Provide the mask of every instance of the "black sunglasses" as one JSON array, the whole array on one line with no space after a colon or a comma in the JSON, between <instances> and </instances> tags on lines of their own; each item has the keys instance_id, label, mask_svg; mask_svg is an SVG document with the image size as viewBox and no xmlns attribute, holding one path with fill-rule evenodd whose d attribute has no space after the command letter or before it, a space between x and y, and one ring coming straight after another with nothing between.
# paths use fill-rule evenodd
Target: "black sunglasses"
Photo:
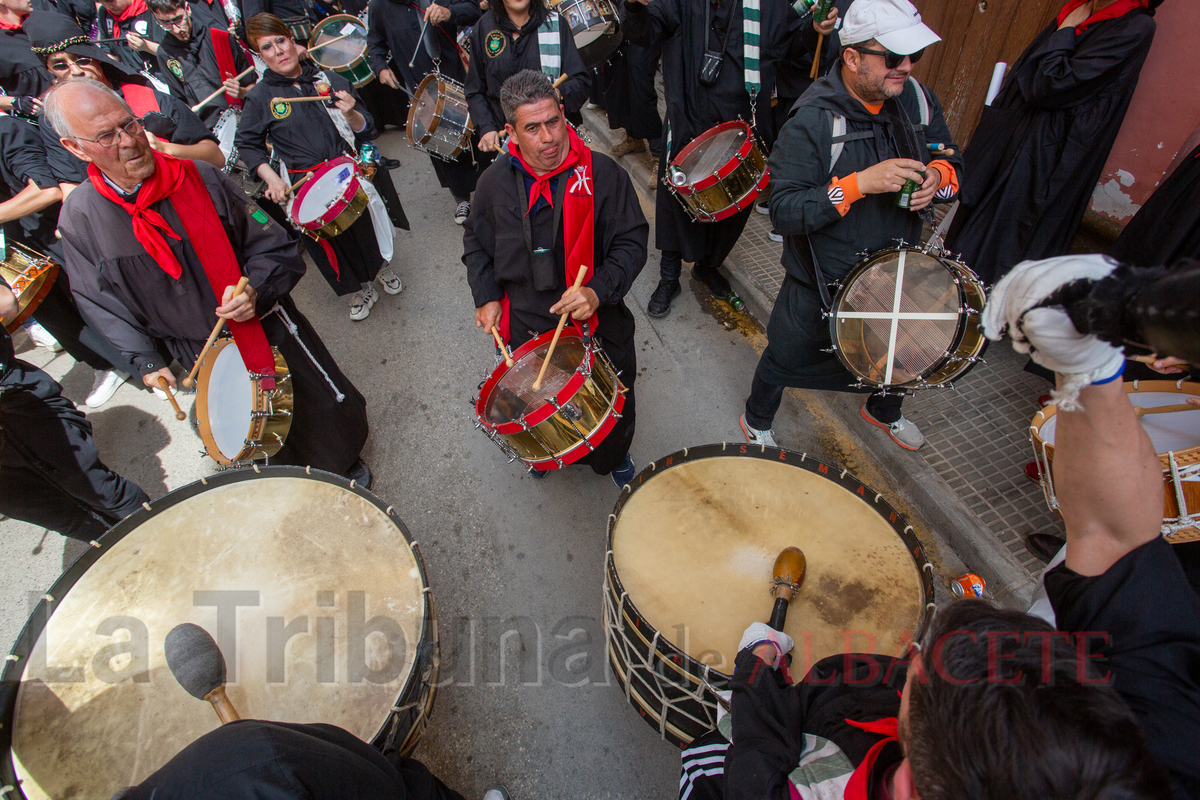
<instances>
[{"instance_id":1,"label":"black sunglasses","mask_svg":"<svg viewBox=\"0 0 1200 800\"><path fill-rule=\"evenodd\" d=\"M874 55L883 57L885 60L885 66L889 69L896 69L901 65L906 57L910 59L911 63L915 65L920 59L924 52L923 48L910 55L897 54L890 51L869 50L851 45L850 48L864 55Z\"/></svg>"},{"instance_id":2,"label":"black sunglasses","mask_svg":"<svg viewBox=\"0 0 1200 800\"><path fill-rule=\"evenodd\" d=\"M85 56L74 56L72 60L64 60L56 62L47 66L50 71L57 72L69 72L72 63L81 67L85 67L91 65L96 59Z\"/></svg>"}]
</instances>

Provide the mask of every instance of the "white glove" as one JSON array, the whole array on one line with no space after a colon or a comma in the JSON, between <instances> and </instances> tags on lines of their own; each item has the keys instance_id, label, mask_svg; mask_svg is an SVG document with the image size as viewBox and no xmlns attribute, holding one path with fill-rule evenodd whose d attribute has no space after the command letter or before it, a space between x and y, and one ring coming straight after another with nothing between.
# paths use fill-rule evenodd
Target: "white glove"
<instances>
[{"instance_id":1,"label":"white glove","mask_svg":"<svg viewBox=\"0 0 1200 800\"><path fill-rule=\"evenodd\" d=\"M784 633L776 630L761 622L754 622L745 631L739 645L739 651L744 650L765 642L773 645L777 650L780 658L792 650L794 643L791 637Z\"/></svg>"},{"instance_id":2,"label":"white glove","mask_svg":"<svg viewBox=\"0 0 1200 800\"><path fill-rule=\"evenodd\" d=\"M1064 285L1081 279L1096 281L1108 276L1116 269L1118 263L1101 255L1072 255L1017 264L992 290L982 316L984 332L991 340L999 340L1007 331L1017 352L1029 354L1035 363L1064 375L1066 380L1062 390L1051 393L1063 411L1078 410L1077 398L1079 390L1092 383L1109 381L1121 372L1124 363L1123 351L1093 335L1081 334L1075 327L1065 309L1060 306L1036 307Z\"/></svg>"}]
</instances>

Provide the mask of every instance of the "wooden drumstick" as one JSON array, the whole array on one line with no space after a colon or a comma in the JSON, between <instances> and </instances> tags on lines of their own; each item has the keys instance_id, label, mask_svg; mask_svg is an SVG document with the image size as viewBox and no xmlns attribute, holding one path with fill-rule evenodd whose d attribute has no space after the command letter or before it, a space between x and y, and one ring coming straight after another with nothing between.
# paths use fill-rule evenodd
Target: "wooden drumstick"
<instances>
[{"instance_id":1,"label":"wooden drumstick","mask_svg":"<svg viewBox=\"0 0 1200 800\"><path fill-rule=\"evenodd\" d=\"M219 319L204 346L195 361L192 369L182 382L185 388L192 388L195 376L205 358L225 324L225 319ZM235 298L241 294L249 283L249 279L243 276L238 282L230 299Z\"/></svg>"},{"instance_id":2,"label":"wooden drumstick","mask_svg":"<svg viewBox=\"0 0 1200 800\"><path fill-rule=\"evenodd\" d=\"M182 411L176 399L166 378L160 375L157 379L158 386L164 392L175 411L176 420L182 420L186 419L186 413Z\"/></svg>"},{"instance_id":3,"label":"wooden drumstick","mask_svg":"<svg viewBox=\"0 0 1200 800\"><path fill-rule=\"evenodd\" d=\"M506 366L510 368L513 367L514 363L510 353L506 347L496 327L492 325L491 332L495 339L497 346L502 354L504 355Z\"/></svg>"},{"instance_id":4,"label":"wooden drumstick","mask_svg":"<svg viewBox=\"0 0 1200 800\"><path fill-rule=\"evenodd\" d=\"M1200 410L1200 405L1196 405L1188 403L1151 407L1134 407L1135 415L1139 418L1149 415L1157 414L1183 412L1183 411Z\"/></svg>"},{"instance_id":5,"label":"wooden drumstick","mask_svg":"<svg viewBox=\"0 0 1200 800\"><path fill-rule=\"evenodd\" d=\"M818 39L814 55L813 65L809 76L811 80L816 80L818 76L821 56L825 34L819 32Z\"/></svg>"},{"instance_id":6,"label":"wooden drumstick","mask_svg":"<svg viewBox=\"0 0 1200 800\"><path fill-rule=\"evenodd\" d=\"M308 52L324 47L352 36L359 32L357 29L349 33L340 35L307 48Z\"/></svg>"},{"instance_id":7,"label":"wooden drumstick","mask_svg":"<svg viewBox=\"0 0 1200 800\"><path fill-rule=\"evenodd\" d=\"M783 630L789 605L805 579L806 571L806 558L799 548L791 546L780 552L774 563L772 582L772 592L776 598L768 624L772 628L779 631Z\"/></svg>"},{"instance_id":8,"label":"wooden drumstick","mask_svg":"<svg viewBox=\"0 0 1200 800\"><path fill-rule=\"evenodd\" d=\"M426 15L419 33L417 45L408 64L409 68L413 67L416 58L424 41L424 37L429 23L429 19Z\"/></svg>"},{"instance_id":9,"label":"wooden drumstick","mask_svg":"<svg viewBox=\"0 0 1200 800\"><path fill-rule=\"evenodd\" d=\"M548 349L538 376L532 387L535 390L540 390L544 376L550 362L551 357L567 320L569 314L564 312L561 316L549 348ZM584 265L580 265L577 277L572 287L572 293L577 292L582 284L585 271Z\"/></svg>"},{"instance_id":10,"label":"wooden drumstick","mask_svg":"<svg viewBox=\"0 0 1200 800\"><path fill-rule=\"evenodd\" d=\"M294 183L288 187L288 193L294 193L295 190L306 181L312 177L315 174L311 171L305 175Z\"/></svg>"},{"instance_id":11,"label":"wooden drumstick","mask_svg":"<svg viewBox=\"0 0 1200 800\"><path fill-rule=\"evenodd\" d=\"M279 103L292 104L297 103L336 100L337 98L331 95L327 96L321 95L316 96L309 96L296 98L280 97L272 97L272 104Z\"/></svg>"},{"instance_id":12,"label":"wooden drumstick","mask_svg":"<svg viewBox=\"0 0 1200 800\"><path fill-rule=\"evenodd\" d=\"M217 90L191 107L192 112L197 112L203 107L225 93L224 87L217 89ZM235 79L239 80L255 71L252 65L236 76Z\"/></svg>"},{"instance_id":13,"label":"wooden drumstick","mask_svg":"<svg viewBox=\"0 0 1200 800\"><path fill-rule=\"evenodd\" d=\"M556 78L552 84L552 88L558 89L568 78L570 76L566 73L562 73L558 78Z\"/></svg>"}]
</instances>

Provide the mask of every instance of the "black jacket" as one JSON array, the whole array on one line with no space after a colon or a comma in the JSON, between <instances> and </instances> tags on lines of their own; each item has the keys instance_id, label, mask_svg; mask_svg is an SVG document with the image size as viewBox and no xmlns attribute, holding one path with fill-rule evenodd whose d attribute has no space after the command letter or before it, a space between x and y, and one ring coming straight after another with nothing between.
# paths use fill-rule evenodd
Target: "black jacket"
<instances>
[{"instance_id":1,"label":"black jacket","mask_svg":"<svg viewBox=\"0 0 1200 800\"><path fill-rule=\"evenodd\" d=\"M43 65L39 57L32 52L29 38L23 30L0 30L0 88L8 96L39 96L51 87L54 78Z\"/></svg>"},{"instance_id":2,"label":"black jacket","mask_svg":"<svg viewBox=\"0 0 1200 800\"><path fill-rule=\"evenodd\" d=\"M426 28L423 46L417 47L424 15L418 4L404 0L371 0L369 12L368 50L371 68L377 73L389 68L393 70L402 84L414 92L425 75L434 71L434 58L438 60L440 73L460 83L465 82L466 74L457 50L457 39L460 28L469 27L479 19L482 13L476 0L444 1L438 3L450 9L451 15L447 22ZM413 58L413 67L407 66Z\"/></svg>"},{"instance_id":3,"label":"black jacket","mask_svg":"<svg viewBox=\"0 0 1200 800\"><path fill-rule=\"evenodd\" d=\"M169 34L160 44L158 56L159 70L174 96L191 107L220 87L224 79L218 68L210 29L194 23L192 35L188 42L183 42ZM211 127L228 106L227 96L223 93L196 112L206 126ZM236 38L229 43L237 75L252 65ZM242 85L252 85L257 79L252 73L241 79Z\"/></svg>"},{"instance_id":4,"label":"black jacket","mask_svg":"<svg viewBox=\"0 0 1200 800\"><path fill-rule=\"evenodd\" d=\"M41 189L58 187L58 183L47 161L46 154L38 128L34 124L10 115L1 115L0 120L0 172L4 185L0 190L4 194L0 199L7 199L23 191L31 180ZM6 235L21 237L35 249L43 251L56 243L55 232L61 204L56 203L40 211L3 225Z\"/></svg>"}]
</instances>

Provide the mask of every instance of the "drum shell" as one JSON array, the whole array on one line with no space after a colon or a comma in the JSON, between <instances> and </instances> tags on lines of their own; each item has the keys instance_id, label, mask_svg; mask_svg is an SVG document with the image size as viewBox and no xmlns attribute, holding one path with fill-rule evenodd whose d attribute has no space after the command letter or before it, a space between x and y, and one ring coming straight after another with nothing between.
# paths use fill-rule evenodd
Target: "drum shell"
<instances>
[{"instance_id":1,"label":"drum shell","mask_svg":"<svg viewBox=\"0 0 1200 800\"><path fill-rule=\"evenodd\" d=\"M315 219L302 222L296 221L294 212L291 216L295 224L307 235L316 240L335 237L346 231L367 210L369 199L359 182L361 178L361 172L355 163L355 175L347 186L347 193L333 201L322 215ZM310 180L299 188L292 203L292 210L297 213L308 193L315 184L316 180ZM352 160L346 157L341 157L332 160L319 170L315 171L314 178L330 169L334 169L344 163L354 164Z\"/></svg>"},{"instance_id":2,"label":"drum shell","mask_svg":"<svg viewBox=\"0 0 1200 800\"><path fill-rule=\"evenodd\" d=\"M608 0L564 0L550 5L570 28L582 61L589 68L600 66L611 58L620 47L624 40L620 25L621 20L618 11ZM591 40L581 44L580 37L604 25L608 29Z\"/></svg>"},{"instance_id":3,"label":"drum shell","mask_svg":"<svg viewBox=\"0 0 1200 800\"><path fill-rule=\"evenodd\" d=\"M730 121L710 128L683 148L669 164L677 167L708 139L726 130L742 128L747 134L740 148L730 160L719 167L715 173L676 187L670 180L666 181L667 188L678 198L689 216L699 222L715 222L731 217L750 207L769 182L769 170L764 155L749 126L741 121Z\"/></svg>"},{"instance_id":4,"label":"drum shell","mask_svg":"<svg viewBox=\"0 0 1200 800\"><path fill-rule=\"evenodd\" d=\"M421 104L417 101L410 101L406 130L411 145L443 160L455 160L469 147L475 126L471 119L464 89L460 84L436 73L430 73L423 78L416 92L417 98L425 97L431 83L435 86L437 93L435 107L430 122L418 138L414 134L420 123L416 116Z\"/></svg>"},{"instance_id":5,"label":"drum shell","mask_svg":"<svg viewBox=\"0 0 1200 800\"><path fill-rule=\"evenodd\" d=\"M322 60L321 55L324 48L317 47L319 37L326 32L326 28L351 24L366 29L366 23L358 17L347 14L336 14L326 18L312 28L311 34L307 39L310 56L315 63L323 69L332 70L343 77L356 88L367 85L377 77L369 65L369 59L365 47L363 52L345 64L335 64ZM331 38L337 34L328 33Z\"/></svg>"},{"instance_id":6,"label":"drum shell","mask_svg":"<svg viewBox=\"0 0 1200 800\"><path fill-rule=\"evenodd\" d=\"M57 277L60 267L55 261L13 241L7 243L7 257L0 265L0 273L18 299L18 309L14 315L0 319L8 333L15 333L26 320L34 313L51 289Z\"/></svg>"},{"instance_id":7,"label":"drum shell","mask_svg":"<svg viewBox=\"0 0 1200 800\"><path fill-rule=\"evenodd\" d=\"M272 392L262 389L260 379L251 376L253 405L250 424L246 437L247 444L232 459L223 453L212 434L210 422L212 411L210 405L209 386L218 357L226 347L236 347L232 339L226 338L214 343L201 365L197 377L197 398L196 411L198 430L208 455L219 464L228 465L256 459L265 459L277 454L284 444L292 424L294 401L289 368L278 348L272 348L275 362L276 387Z\"/></svg>"},{"instance_id":8,"label":"drum shell","mask_svg":"<svg viewBox=\"0 0 1200 800\"><path fill-rule=\"evenodd\" d=\"M848 372L857 379L860 385L892 389L919 389L944 386L964 376L980 359L987 346L987 340L982 331L981 317L986 301L986 294L981 281L966 265L931 252L909 248L889 248L871 254L858 263L839 283L829 316L830 335L836 355ZM939 262L950 274L956 286L960 311L951 349L926 372L911 380L886 384L862 373L846 354L840 329L839 310L857 278L872 268L879 259L898 254L903 251L919 253Z\"/></svg>"},{"instance_id":9,"label":"drum shell","mask_svg":"<svg viewBox=\"0 0 1200 800\"><path fill-rule=\"evenodd\" d=\"M624 390L614 368L598 349L586 350L584 362L554 399L560 408L548 401L524 415L524 426L518 421L491 424L486 417L487 404L502 377L509 369L503 360L482 387L476 402L476 419L486 433L523 462L535 469L546 471L569 465L592 452L585 442L598 443L612 430L624 409ZM528 342L512 354L514 363L552 339L554 332L549 331ZM569 404L580 412L580 419L572 421L564 413ZM580 337L575 331L563 331L559 341Z\"/></svg>"}]
</instances>

